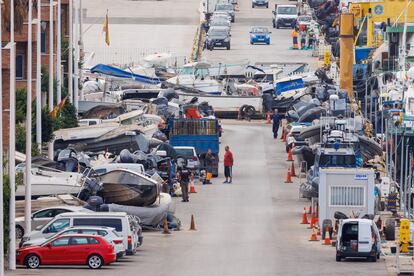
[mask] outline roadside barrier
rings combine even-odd
[[[190,191],[188,192],[193,193],[197,193],[195,189],[194,181],[191,181],[190,184]]]
[[[289,166],[288,168],[287,175],[286,179],[284,183],[293,183],[291,177],[291,172]]]
[[[291,169],[291,176],[293,177],[297,177],[296,173],[295,172],[294,160],[292,160]]]
[[[197,230],[195,225],[195,221],[194,216],[192,213],[191,218],[190,229],[188,229],[194,231]]]
[[[163,223],[163,230],[162,234],[171,234],[171,233],[168,227],[168,223],[167,218],[164,218]]]
[[[285,161],[293,161],[292,150],[291,146],[288,151],[288,152],[287,160]]]
[[[325,238],[323,244],[324,245],[329,245],[333,244],[331,242],[329,230],[329,227],[326,227],[325,234]]]
[[[310,238],[309,241],[318,241],[318,239],[317,235],[315,231],[315,228],[312,228],[312,233]]]
[[[309,224],[309,222],[307,218],[306,209],[306,207],[304,207],[304,212],[302,218],[302,220],[300,224]]]

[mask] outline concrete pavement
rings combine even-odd
[[[388,275],[383,258],[377,263],[357,261],[336,262],[334,248],[321,245],[321,242],[308,242],[310,231],[303,225],[299,224],[304,206],[309,206],[308,201],[298,198],[298,180],[294,178],[295,184],[284,184],[287,165],[283,142],[273,140],[270,126],[260,122],[248,122],[223,121],[224,132],[221,146],[230,145],[235,157],[234,184],[221,184],[222,178],[216,178],[213,185],[197,185],[197,194],[190,194],[190,203],[184,204],[177,199],[177,216],[183,221],[183,231],[175,232],[171,235],[163,235],[157,232],[145,233],[145,243],[135,256],[126,258],[120,262],[104,268],[99,271],[91,271],[84,267],[76,268],[44,268],[34,271],[21,269],[6,275],[75,275],[145,275],[156,276],[179,275],[219,275],[256,276],[291,275]],[[195,214],[198,231],[188,231],[191,214]]]

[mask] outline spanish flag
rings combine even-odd
[[[62,100],[61,101],[56,107],[55,105],[54,109],[50,112],[50,116],[53,118],[56,118],[57,116],[58,111],[62,109],[63,108],[68,97],[67,96]]]
[[[109,30],[109,24],[108,11],[107,11],[104,21],[103,27],[103,31],[105,34],[105,41],[108,46],[110,45]]]

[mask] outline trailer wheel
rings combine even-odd
[[[394,241],[395,239],[395,219],[391,218],[385,221],[385,225],[383,229],[384,235],[386,240],[389,241]]]

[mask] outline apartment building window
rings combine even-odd
[[[47,24],[46,22],[42,22],[41,25],[41,53],[45,54],[46,52],[46,32]]]
[[[24,67],[24,56],[21,54],[17,54],[16,57],[16,79],[21,80],[23,79]]]

